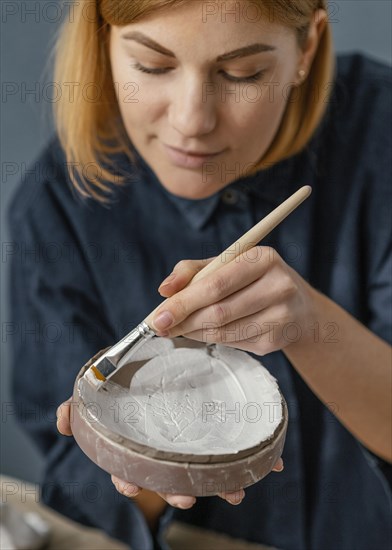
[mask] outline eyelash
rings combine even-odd
[[[242,83],[247,83],[256,82],[261,79],[266,71],[262,70],[257,73],[248,77],[243,78],[239,78],[233,77],[229,75],[223,71],[221,71],[224,76],[224,78],[231,82]],[[169,70],[165,68],[159,69],[149,69],[145,67],[138,63],[135,63],[130,66],[144,73],[154,75],[159,75],[166,74]]]

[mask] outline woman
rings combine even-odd
[[[26,407],[46,406],[40,422],[23,421],[48,458],[42,497],[52,507],[87,525],[97,526],[136,548],[153,548],[153,537],[160,541],[164,525],[172,518],[283,549],[380,549],[388,546],[388,517],[390,445],[391,239],[389,208],[390,190],[390,80],[388,68],[357,55],[339,59],[335,70],[325,0],[267,1],[104,0],[76,4],[58,42],[55,79],[69,92],[56,105],[57,136],[39,160],[46,174],[31,196],[25,181],[10,207],[10,225],[21,250],[36,247],[43,251],[38,258],[22,253],[14,256],[11,293],[15,320],[39,324],[38,338],[15,342],[15,391]],[[289,405],[290,423],[284,452],[285,468],[280,460],[275,473],[244,491],[201,499],[177,495],[157,495],[115,478],[113,482],[122,496],[116,497],[108,476],[88,460],[70,438],[60,437],[46,417],[70,394],[76,373],[87,359],[125,334],[161,301],[159,295],[170,298],[153,323],[158,334],[222,343],[255,354],[276,377]],[[187,290],[183,287],[202,266],[303,184],[313,185],[313,195],[258,247]],[[59,431],[71,436],[68,401],[57,410]],[[48,243],[56,243],[57,257],[48,254]],[[215,323],[216,331],[203,331],[204,322]]]

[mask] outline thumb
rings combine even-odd
[[[206,265],[212,261],[215,257],[198,260],[182,260],[176,264],[172,272],[161,284],[158,289],[161,296],[168,297],[173,295],[187,286],[196,274],[203,269]]]
[[[57,422],[57,428],[59,432],[63,435],[70,436],[72,435],[72,431],[70,419],[71,415],[72,398],[69,399],[62,403],[58,408],[56,412]]]

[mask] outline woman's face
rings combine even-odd
[[[130,140],[169,192],[185,198],[198,199],[210,196],[241,176],[264,155],[276,134],[286,106],[291,86],[296,82],[301,56],[294,31],[257,14],[255,1],[247,10],[243,9],[248,2],[205,2],[196,0],[174,9],[158,12],[129,25],[120,27],[112,26],[110,36],[110,53],[113,77],[117,93],[121,115]]]

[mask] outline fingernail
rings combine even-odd
[[[174,317],[173,316],[170,312],[166,311],[164,311],[159,314],[155,319],[153,323],[155,328],[158,330],[163,330],[168,328],[172,325],[174,321]]]
[[[174,506],[181,509],[188,509],[195,504],[196,500],[195,497],[194,499],[186,504],[184,503],[174,503],[173,506]]]
[[[140,491],[139,487],[135,486],[128,486],[123,490],[123,494],[128,497],[132,497],[136,496],[139,492]]]
[[[273,471],[278,472],[278,473],[284,470],[284,463],[282,460],[280,463],[280,467],[279,469],[275,467],[274,466]]]
[[[159,287],[157,288],[160,288],[169,284],[172,283],[176,276],[176,273],[173,273],[170,275],[165,279],[163,281]]]
[[[227,498],[227,499],[231,505],[237,505],[241,503],[245,495],[245,493],[243,490],[240,494],[230,498]]]
[[[243,498],[242,496],[242,498],[228,499],[227,499],[230,504],[233,505],[238,505],[242,502]]]

